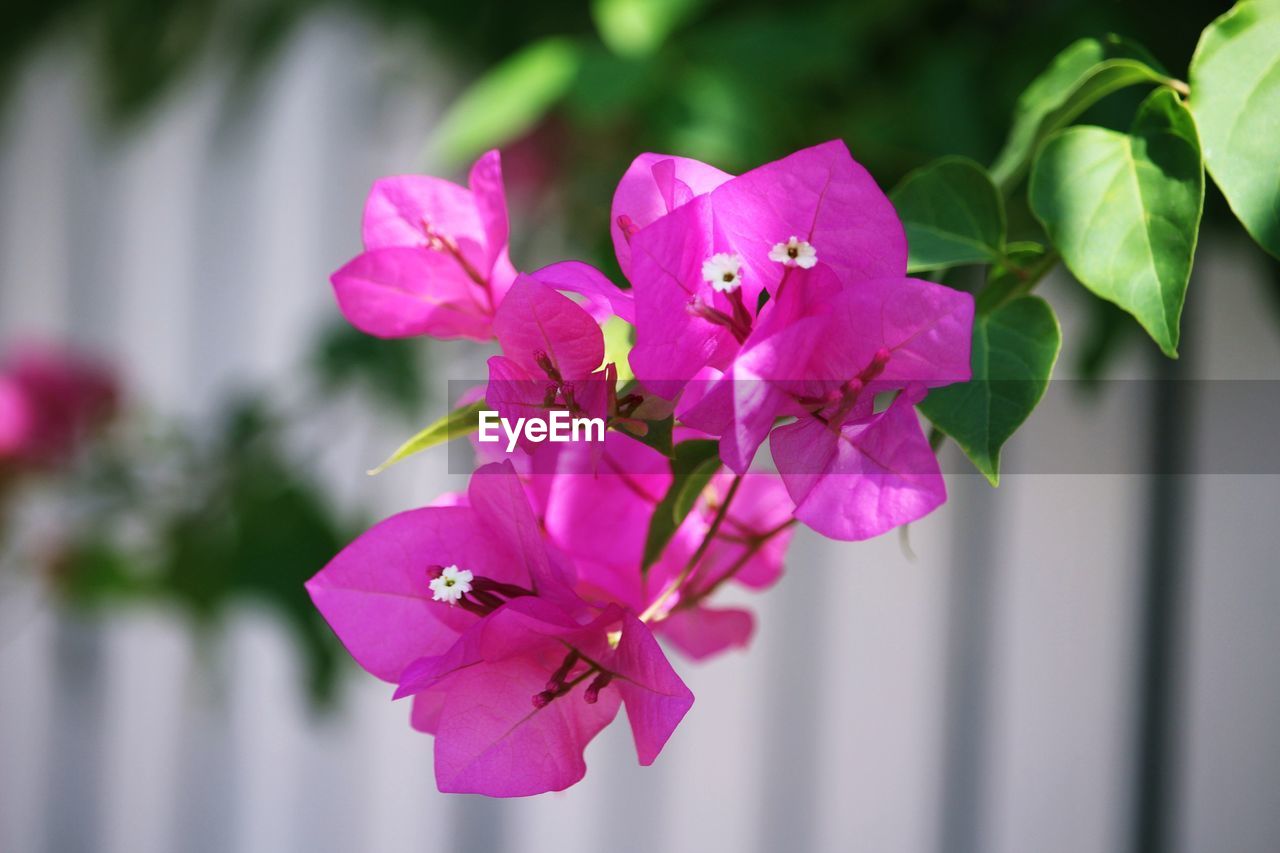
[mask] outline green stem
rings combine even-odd
[[[677,577],[671,581],[638,618],[643,622],[652,621],[663,613],[663,605],[678,592],[691,575],[715,538],[727,515],[728,509],[740,486],[743,475],[735,475],[723,501],[718,508],[705,537]]]
[[[732,579],[761,548],[775,536],[796,524],[796,519],[792,518],[753,538],[748,548],[734,563],[730,569],[705,589],[695,593],[687,599],[683,599],[672,609],[690,609],[709,597],[722,585]]]
[[[982,315],[988,314],[1010,301],[1030,292],[1060,261],[1060,255],[1054,250],[1050,250],[1028,267],[1009,267],[1012,275],[990,282],[979,291],[976,298],[976,311]]]

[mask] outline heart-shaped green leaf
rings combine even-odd
[[[1207,167],[1233,210],[1253,238],[1272,255],[1280,258],[1280,0],[1244,0],[1213,22],[1203,33],[1190,65],[1190,107],[1199,129]]]
[[[1168,76],[1155,60],[1139,45],[1116,36],[1109,36],[1103,39],[1087,38],[1076,41],[1057,55],[1049,67],[1036,78],[1019,97],[1015,109],[1010,133],[1004,146],[991,168],[991,176],[1000,187],[1010,189],[1020,181],[1041,142],[1053,132],[1067,125],[1092,105],[1109,94],[1132,85],[1169,82]]]
[[[1030,180],[1029,202],[1074,276],[1097,295],[1115,303],[1134,316],[1169,357],[1177,356],[1180,318],[1194,256],[1204,197],[1204,174],[1195,124],[1188,110],[1171,89],[1159,89],[1143,102],[1128,135],[1092,126],[1072,127],[1046,140],[1036,160]]]
[[[381,464],[366,473],[376,475],[404,459],[428,448],[468,434],[477,430],[479,426],[478,413],[487,407],[485,401],[481,400],[454,410],[422,430],[403,443],[396,451]]]
[[[1045,392],[1060,349],[1061,334],[1056,316],[1046,301],[1036,296],[1021,296],[975,320],[971,355],[972,377],[969,382],[933,389],[918,408],[937,428],[952,438],[993,485],[999,485],[1000,448],[1029,416]]]
[[[1005,238],[1005,214],[1003,200],[984,168],[975,162],[964,157],[944,157],[908,174],[890,195],[905,228],[909,249],[908,272],[943,269],[960,264],[994,263],[1002,257]]]

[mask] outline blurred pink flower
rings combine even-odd
[[[119,392],[115,378],[102,366],[69,351],[45,345],[27,345],[13,351],[0,372],[0,462],[39,467],[54,465],[69,456],[92,430],[111,416],[117,407]]]

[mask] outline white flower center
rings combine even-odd
[[[433,600],[446,602],[452,605],[461,599],[464,594],[472,590],[471,582],[475,576],[468,570],[459,570],[455,564],[443,569],[439,577],[433,579],[429,582],[429,586],[433,593]]]
[[[705,260],[702,266],[702,276],[717,292],[728,293],[737,289],[741,284],[741,268],[744,260],[738,254],[722,253],[717,253]]]
[[[785,266],[795,266],[805,269],[811,269],[817,262],[817,253],[815,247],[807,241],[798,240],[797,236],[791,235],[788,241],[775,244],[770,251],[768,256],[770,260],[781,263]]]

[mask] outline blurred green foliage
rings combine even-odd
[[[233,603],[254,599],[279,615],[296,638],[306,664],[311,693],[319,702],[332,698],[339,647],[310,601],[302,584],[359,530],[359,519],[348,519],[331,506],[320,487],[288,450],[282,422],[270,414],[264,399],[247,397],[233,403],[208,437],[173,434],[150,464],[138,460],[124,447],[109,448],[90,459],[87,484],[99,503],[82,521],[52,567],[53,577],[63,598],[78,606],[92,609],[130,601],[151,600],[172,603],[188,613],[202,631],[213,630]],[[147,482],[147,474],[163,465],[166,483]],[[121,525],[140,525],[136,539],[118,535]]]
[[[963,154],[987,163],[1001,144],[1016,95],[1060,48],[1077,37],[1114,31],[1141,41],[1179,77],[1201,30],[1226,4],[1177,0],[1162,5],[1157,15],[1145,4],[1095,0],[1030,4],[1004,0],[905,0],[859,3],[830,0],[610,0],[519,3],[491,0],[457,3],[440,0],[15,0],[6,5],[0,39],[0,75],[10,80],[32,47],[62,29],[74,32],[92,52],[107,114],[118,119],[134,118],[208,55],[250,70],[262,67],[306,16],[322,10],[354,11],[389,29],[422,33],[424,50],[445,51],[476,76],[544,38],[569,39],[582,60],[564,115],[582,138],[566,158],[585,148],[613,161],[610,175],[637,149],[664,148],[717,162],[728,169],[747,167],[823,138],[842,136],[883,182],[892,183],[907,170],[940,154]]]
[[[295,638],[305,663],[312,697],[321,705],[332,698],[341,648],[310,600],[303,583],[367,525],[368,517],[337,506],[296,432],[298,427],[323,416],[326,404],[337,395],[360,392],[378,412],[399,411],[407,420],[421,415],[426,385],[419,341],[386,342],[363,336],[343,324],[321,334],[298,384],[314,388],[299,405],[284,405],[271,389],[249,390],[224,403],[213,421],[170,425],[158,433],[141,434],[136,419],[125,419],[67,472],[75,522],[47,570],[62,600],[90,610],[129,601],[164,601],[185,610],[203,632],[215,630],[235,602],[255,601],[277,614]]]

